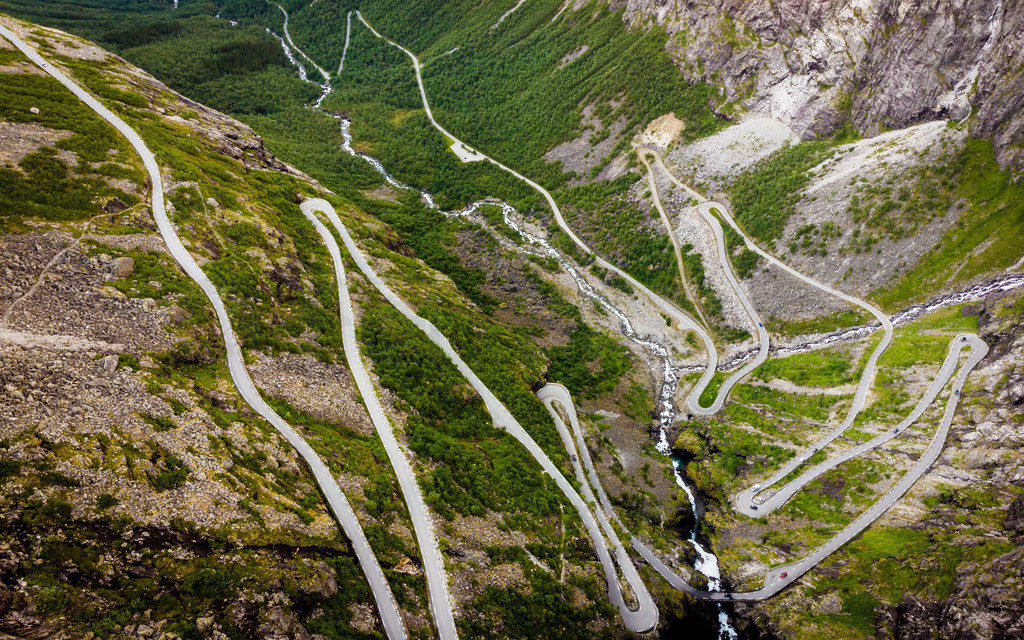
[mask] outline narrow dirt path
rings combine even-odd
[[[662,204],[654,170],[648,161],[646,153],[642,151],[638,154],[647,171],[647,176],[653,201],[672,244],[678,268],[680,280],[687,296],[694,303],[694,308],[699,317],[702,324],[706,326],[710,326],[701,306],[700,300],[693,288],[687,276],[680,246],[670,219]]]

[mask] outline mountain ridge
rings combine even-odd
[[[833,0],[811,3],[800,0],[727,1],[723,3],[637,0],[618,0],[612,5],[625,8],[624,21],[634,29],[655,23],[671,34],[667,47],[688,79],[721,82],[727,99],[748,112],[781,120],[805,137],[824,136],[849,121],[865,136],[933,119],[968,120],[971,136],[993,140],[1000,167],[1012,169],[1018,180],[1024,171],[1024,95],[1018,89],[1024,71],[1019,63],[1024,53],[1024,9],[1014,0],[973,0],[961,3],[944,0],[921,3],[892,0]]]

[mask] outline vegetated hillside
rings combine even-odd
[[[492,206],[468,222],[448,219],[412,194],[386,186],[368,164],[341,151],[338,121],[305,107],[320,91],[288,71],[262,25],[281,33],[281,11],[266,3],[183,3],[176,14],[165,7],[138,15],[96,0],[84,14],[106,43],[170,82],[251,122],[274,150],[340,194],[334,202],[391,284],[442,329],[556,461],[568,464],[549,419],[530,392],[545,377],[567,383],[578,401],[602,477],[627,524],[683,565],[691,552],[671,526],[689,517],[663,459],[652,452],[645,428],[654,409],[651,373],[599,327],[617,330],[617,323],[580,295],[552,260],[529,254]],[[679,293],[669,250],[634,176],[596,185],[579,182],[633,169],[623,141],[663,109],[677,109],[694,141],[722,126],[711,109],[729,109],[704,86],[689,87],[666,53],[663,32],[622,29],[624,13],[590,5],[562,10],[561,2],[527,2],[495,26],[514,1],[494,3],[399,3],[362,8],[375,27],[421,52],[428,91],[440,120],[466,139],[549,185],[592,241],[667,296]],[[438,518],[462,629],[466,635],[541,637],[618,633],[589,547],[575,519],[520,448],[492,428],[477,399],[439,353],[356,276],[353,286],[363,322],[359,336],[418,464],[422,487]],[[290,420],[304,423],[339,466],[355,450],[361,454],[346,487],[385,563],[416,572],[402,506],[368,430],[357,440],[359,409],[350,385],[331,387],[350,401],[319,414],[323,380],[342,379],[328,258],[294,206],[294,193],[312,194],[316,185],[258,169],[270,160],[245,130],[235,129],[240,145],[202,125],[219,118],[193,103],[167,109],[217,143],[213,159],[176,128],[172,137],[138,113],[131,114],[171,170],[176,222],[231,302],[256,378]],[[882,290],[887,308],[1013,265],[1019,199],[987,147],[952,128],[948,147],[912,148],[898,164],[878,161],[901,145],[839,136],[779,152],[726,183],[747,230],[803,269],[841,279],[833,260],[861,258],[866,270],[845,282]],[[957,612],[975,604],[978,624],[1012,631],[1014,586],[971,591],[968,584],[1014,578],[1016,537],[1000,525],[1015,495],[1012,446],[989,456],[989,443],[978,459],[952,456],[939,470],[953,488],[934,508],[932,477],[919,487],[928,509],[953,509],[937,528],[917,513],[888,519],[784,597],[740,614],[747,633],[753,620],[785,637],[859,637],[915,628],[916,601],[924,602],[931,621],[959,630]],[[829,475],[766,527],[733,520],[726,504],[734,490],[782,464],[797,446],[841,416],[863,355],[862,345],[766,366],[718,417],[685,424],[678,447],[694,455],[687,471],[712,503],[706,531],[722,557],[728,584],[753,583],[767,565],[798,557],[848,520],[895,479],[892,470],[917,454],[920,439]],[[548,222],[535,194],[483,163],[461,165],[421,112],[408,57],[374,37],[354,18],[345,75],[323,106],[352,115],[356,148],[380,157],[400,180],[435,191],[442,206],[453,207],[488,194],[507,198],[542,228]],[[952,332],[972,328],[971,321],[947,312],[901,333],[907,344],[885,359],[872,405],[851,439],[898,421],[935,367]],[[38,143],[54,146],[56,193],[79,194],[78,211],[94,211],[114,195],[140,213],[145,189],[128,154],[110,154],[111,162],[74,163],[77,141],[34,130]],[[333,73],[351,2],[285,3],[299,45]],[[997,425],[1013,424],[1019,344],[988,361],[986,379],[964,396],[978,407],[957,429],[980,417]],[[863,322],[863,316],[827,306],[819,294],[804,299],[808,320],[796,323],[789,299],[766,287],[760,299],[777,301],[774,329],[791,335]],[[388,573],[417,629],[430,633],[421,577]],[[598,148],[601,158],[572,176],[542,158],[553,147],[575,138],[583,156]],[[303,594],[287,592],[280,611],[312,632],[328,624]],[[341,599],[336,635],[373,626],[364,595],[360,604]],[[256,623],[227,616],[228,599],[207,603],[170,587],[180,609],[210,604],[228,633]],[[651,575],[661,609],[694,624],[694,606]],[[179,293],[164,283],[158,290],[138,276],[109,285],[162,306],[158,292]],[[146,375],[198,397],[208,378],[197,374],[196,386],[161,369]],[[138,85],[91,84],[93,91],[131,107]],[[0,1],[73,27],[76,20],[46,4]],[[217,350],[187,333],[179,358],[215,358]],[[49,389],[31,368],[10,383],[23,396]],[[856,154],[874,155],[871,163],[822,185]],[[177,482],[185,474],[175,461],[150,461]],[[904,250],[930,224],[946,235]],[[988,483],[993,500],[963,492],[968,482]],[[889,272],[868,263],[877,255],[901,258]],[[651,312],[646,331],[670,332],[662,318]],[[916,571],[887,584],[887,576],[909,561]],[[154,438],[178,433],[154,415]],[[603,289],[633,305],[614,277]],[[361,573],[338,571],[337,581],[360,585]],[[258,493],[249,505],[262,514],[272,498]],[[41,220],[12,217],[20,234]],[[875,275],[903,277],[901,286],[880,285]],[[54,591],[78,602],[71,580]],[[747,262],[753,290],[764,274]],[[946,277],[943,255],[957,263],[953,278]],[[173,454],[191,470],[202,458]],[[127,232],[144,223],[115,217]],[[840,387],[836,395],[817,393],[816,386]],[[201,319],[182,296],[176,305]],[[923,278],[902,275],[922,264]],[[218,389],[231,389],[219,368]],[[35,275],[55,250],[35,262]],[[93,415],[92,403],[72,415]]]
[[[965,126],[938,120],[861,139],[848,135],[786,145],[784,136],[771,136],[769,131],[783,123],[753,119],[692,144],[678,147],[668,158],[677,173],[704,184],[705,190],[724,188],[739,223],[759,244],[802,272],[854,295],[871,298],[889,312],[1019,270],[1024,255],[1019,239],[1024,230],[1024,186],[1013,182],[1011,172],[999,168],[990,142],[971,138]],[[727,239],[739,270],[758,306],[780,326],[788,321],[824,316],[846,310],[838,299],[819,301],[809,288],[779,270],[748,259],[737,237]],[[712,160],[697,170],[695,162],[727,152],[730,162]]]
[[[967,120],[971,136],[991,140],[1001,167],[1024,173],[1024,94],[1018,89],[1024,70],[1024,11],[1019,3],[1000,0],[942,1],[923,4],[896,0],[805,2],[791,1],[759,2],[654,2],[650,0],[626,0],[612,4],[626,7],[626,19],[632,29],[668,31],[668,48],[687,78],[723,85],[727,100],[747,111],[781,120],[805,137],[829,133],[846,122],[853,122],[865,136],[933,119]]]
[[[615,143],[604,150],[584,176],[593,178],[614,159],[627,155],[630,138],[649,121],[670,111],[686,121],[685,137],[696,138],[714,131],[720,124],[708,104],[717,101],[712,86],[689,82],[681,76],[664,50],[667,35],[655,29],[649,32],[623,30],[622,12],[594,2],[570,19],[551,20],[559,13],[559,1],[529,2],[497,25],[498,18],[516,3],[425,3],[383,2],[361,7],[362,14],[382,33],[410,48],[421,57],[425,82],[435,116],[455,135],[553,188],[572,177],[559,162],[548,162],[543,156],[558,144],[585,135],[595,144],[610,137]],[[355,2],[316,4],[297,13],[295,37],[323,64],[334,59],[338,52],[336,26],[349,9],[361,8]],[[593,122],[584,123],[584,111],[592,108]]]
[[[909,413],[945,355],[951,338],[960,332],[977,332],[992,350],[968,382],[940,460],[895,507],[858,537],[777,597],[739,610],[741,625],[757,619],[769,633],[781,638],[1011,638],[1021,627],[1022,494],[1020,485],[1021,405],[1023,400],[1021,316],[1024,298],[1019,291],[994,295],[980,303],[943,309],[897,330],[896,342],[881,358],[874,400],[839,444],[846,448],[880,433]],[[855,380],[874,341],[866,345],[847,345],[770,361],[734,392],[734,401],[717,417],[692,425],[676,445],[694,457],[688,468],[702,490],[725,497],[765,476],[795,454],[793,447],[812,441],[848,409]],[[761,585],[766,567],[804,556],[852,520],[893,485],[932,438],[942,405],[930,410],[901,438],[870,454],[851,460],[816,480],[782,508],[754,525],[724,508],[708,516],[715,524],[711,536],[724,570],[738,590]]]
[[[435,15],[423,13],[431,33],[461,40],[455,51],[424,54],[427,88],[438,117],[457,134],[554,187],[574,179],[619,175],[628,169],[629,138],[650,119],[672,110],[686,121],[685,136],[698,137],[720,126],[709,107],[710,88],[688,83],[676,70],[664,48],[664,34],[623,31],[621,14],[602,8],[586,21],[549,20],[559,11],[554,4],[543,9],[548,21],[527,20],[515,11],[494,31],[489,29],[497,19],[481,6],[456,32],[442,31]],[[178,90],[245,120],[286,160],[314,176],[327,187],[354,198],[391,224],[398,223],[387,207],[361,196],[384,183],[364,162],[340,151],[338,123],[305,107],[318,93],[316,85],[303,82],[267,49],[278,41],[263,28],[282,34],[283,14],[265,2],[208,4],[182,2],[179,11],[131,11],[94,2],[80,24],[67,18],[67,10],[2,0],[0,7],[92,34]],[[447,148],[449,144],[429,123],[421,106],[410,61],[401,51],[376,38],[355,17],[345,67],[322,108],[351,116],[355,148],[377,156],[399,180],[431,192],[441,207],[453,209],[485,196],[499,197],[526,211],[546,208],[534,190],[488,163],[462,164]],[[291,32],[298,45],[333,73],[339,60],[350,3],[322,2],[292,7]],[[670,297],[681,289],[676,270],[664,264],[667,256],[640,249],[637,259],[625,265],[631,274]],[[366,15],[387,34],[400,40],[409,35],[400,5],[366,7]],[[414,249],[434,267],[442,269],[479,303],[485,303],[466,274],[443,264],[438,251],[421,243]],[[581,138],[589,159],[562,154],[562,162],[549,162],[544,154],[573,138]],[[631,230],[618,224],[610,241],[628,245]],[[423,205],[403,200],[404,215]],[[96,18],[105,10],[109,18],[104,30]],[[631,183],[621,180],[614,183],[619,193]],[[423,221],[425,212],[416,212],[411,219]]]
[[[108,126],[10,46],[1,46],[0,82],[7,83],[0,113],[6,199],[2,201],[3,320],[0,461],[3,478],[3,627],[20,633],[190,637],[318,633],[330,638],[373,635],[380,627],[363,578],[304,465],[287,445],[240,401],[228,377],[216,322],[201,293],[173,264],[149,215],[149,185],[131,148]],[[247,126],[172,92],[151,77],[88,42],[3,19],[140,132],[162,165],[169,212],[185,243],[223,295],[255,381],[278,412],[304,434],[340,478],[415,633],[432,634],[422,574],[404,505],[343,361],[330,259],[295,203],[298,197],[324,193],[318,184],[274,158]],[[360,337],[439,524],[460,622],[466,634],[569,638],[620,635],[616,613],[608,605],[601,571],[578,519],[523,448],[497,430],[452,366],[360,278],[350,274],[361,319]],[[630,525],[677,543],[676,532],[653,526],[672,516],[674,485],[668,473],[649,471],[658,461],[644,444],[653,405],[649,377],[616,342],[586,326],[578,309],[539,274],[508,256],[509,280],[450,262],[454,235],[492,255],[495,239],[475,225],[442,226],[436,235],[415,233],[415,220],[439,214],[383,191],[366,198],[349,186],[357,201],[328,196],[394,288],[435,323],[568,475],[568,459],[546,411],[532,393],[548,367],[581,398],[596,398],[597,407],[621,411],[601,426],[631,457],[601,459],[619,478],[610,490]],[[528,305],[510,305],[496,298],[506,285],[533,293]],[[413,257],[412,249],[452,271],[456,285]],[[362,212],[363,204],[395,223],[403,237]],[[681,617],[693,606],[673,596]]]
[[[379,626],[365,580],[300,457],[240,400],[227,374],[218,327],[204,297],[167,254],[148,211],[149,187],[134,152],[117,132],[5,42],[0,46],[5,197],[2,207],[2,410],[0,426],[4,573],[0,609],[4,631],[22,637],[59,635],[203,637],[220,633],[367,634]],[[406,517],[389,471],[377,461],[385,457],[342,362],[329,259],[294,203],[296,192],[317,193],[317,186],[273,158],[250,128],[180,97],[117,58],[73,37],[4,20],[140,131],[164,166],[168,200],[186,242],[225,296],[258,383],[278,410],[302,430],[340,476],[389,568],[417,553],[410,537],[389,532]],[[422,578],[387,570],[392,581],[409,584],[408,610],[425,625]]]

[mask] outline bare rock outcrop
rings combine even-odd
[[[931,0],[913,3],[899,0],[830,0],[812,3],[801,0],[727,0],[723,2],[667,0],[625,0],[625,19],[632,27],[657,23],[671,34],[667,48],[688,78],[724,85],[724,99],[739,103],[751,113],[770,116],[789,125],[805,138],[826,133],[851,120],[862,133],[872,136],[887,128],[902,128],[913,123],[937,119],[969,120],[971,135],[992,139],[1000,165],[1021,173],[1024,167],[1024,93],[1018,89],[1024,68],[1024,5],[1018,0]]]
[[[908,595],[896,606],[885,611],[878,621],[892,631],[890,637],[900,640],[923,640],[937,637],[970,640],[986,638],[1008,639],[1024,637],[1024,602],[1020,598],[1019,585],[1024,569],[1024,548],[1018,548],[995,559],[976,572],[960,577],[954,589],[954,595],[943,601],[931,602]]]

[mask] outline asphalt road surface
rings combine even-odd
[[[534,181],[487,155],[474,149],[443,128],[435,119],[430,108],[422,78],[420,61],[415,54],[398,43],[383,36],[372,27],[357,10],[357,17],[373,34],[406,53],[412,60],[424,109],[434,127],[445,136],[519,179],[540,193],[545,199],[551,208],[558,225],[573,241],[582,250],[593,258],[599,266],[616,274],[649,299],[667,315],[675,321],[678,328],[683,331],[693,331],[700,339],[708,353],[708,365],[691,393],[699,398],[714,376],[718,358],[717,349],[711,337],[703,326],[673,304],[659,296],[620,268],[610,263],[590,249],[574,232],[567,224],[555,200],[546,189]]]
[[[614,562],[599,524],[600,516],[595,517],[586,501],[582,498],[547,455],[493,393],[464,361],[440,330],[434,325],[414,312],[383,280],[373,269],[330,204],[319,200],[315,208],[323,211],[336,230],[356,265],[367,279],[391,304],[437,345],[480,396],[496,427],[505,430],[524,446],[552,479],[578,512],[594,544],[595,549],[604,569],[609,590],[609,599],[619,610],[625,626],[630,630],[640,632],[652,629],[657,625],[658,617],[657,607],[627,552],[610,527],[610,539],[620,571],[632,589],[638,607],[632,610],[623,597]]]
[[[703,220],[712,232],[716,241],[717,257],[724,270],[728,281],[752,323],[758,336],[759,346],[755,357],[731,375],[723,382],[710,406],[704,407],[700,405],[700,397],[706,387],[696,386],[687,397],[687,407],[692,414],[701,415],[713,415],[719,412],[733,387],[755,369],[765,362],[769,354],[770,339],[761,319],[753,304],[740,284],[729,259],[723,230],[719,221],[712,213],[715,203],[711,203],[693,189],[677,180],[672,173],[667,170],[659,154],[650,149],[640,148],[638,152],[649,173],[649,180],[656,205],[672,237],[673,246],[677,244],[667,215],[662,208],[653,169],[646,159],[648,153],[653,156],[670,180],[700,202],[697,209]]]
[[[274,426],[307,462],[331,509],[351,543],[373,593],[386,634],[392,640],[406,639],[406,631],[390,588],[354,513],[329,470],[311,446],[264,401],[250,379],[228,315],[216,289],[181,242],[166,214],[160,171],[154,156],[140,136],[122,120],[46,60],[5,26],[0,25],[0,33],[47,73],[64,85],[79,99],[126,137],[141,157],[152,184],[151,202],[155,221],[169,251],[187,275],[199,285],[215,310],[226,346],[229,371],[235,385],[243,399],[260,415]]]
[[[690,393],[687,402],[692,412],[705,415],[718,413],[733,385],[764,361],[768,354],[769,337],[754,307],[740,285],[726,254],[723,230],[714,213],[723,217],[743,238],[748,248],[791,275],[808,284],[868,311],[881,323],[885,335],[869,358],[858,385],[850,412],[841,424],[759,486],[758,490],[748,489],[735,499],[739,509],[749,515],[760,515],[760,509],[743,509],[742,504],[750,505],[754,496],[768,488],[846,431],[863,408],[874,377],[878,359],[893,340],[893,327],[888,317],[876,307],[803,274],[759,248],[736,223],[724,205],[709,201],[673,176],[659,155],[654,153],[656,159],[671,180],[701,202],[700,214],[715,233],[719,256],[731,284],[751,318],[757,324],[760,344],[757,357],[726,380],[710,407],[701,407],[698,399],[713,378],[718,358],[714,342],[702,326],[676,307],[655,294],[626,273],[594,253],[568,226],[551,194],[539,184],[484,154],[484,158],[528,184],[540,193],[548,203],[560,228],[601,266],[618,274],[675,320],[681,329],[694,331],[705,345],[709,358],[704,374]],[[713,600],[741,599],[754,600],[770,597],[790,584],[873,522],[903,495],[926,471],[939,455],[959,397],[959,388],[967,374],[987,352],[987,346],[976,335],[961,335],[955,341],[972,347],[972,355],[958,377],[948,404],[944,421],[926,455],[882,498],[822,547],[798,562],[773,568],[767,572],[765,586],[756,591],[739,594],[730,594],[697,590],[676,575],[638,540],[633,540],[634,549],[675,586],[697,597]],[[379,34],[357,10],[357,16],[374,34],[402,50],[412,59],[424,109],[433,125],[444,135],[457,142],[462,142],[442,127],[434,118],[425,92],[419,60],[411,51]],[[577,466],[577,475],[583,475]]]
[[[805,557],[795,562],[773,567],[767,571],[763,588],[747,592],[713,592],[695,588],[684,580],[637,538],[630,540],[634,550],[674,587],[700,599],[717,601],[740,600],[762,600],[774,596],[868,527],[903,496],[929,469],[940,456],[966,377],[988,352],[987,344],[974,334],[960,334],[951,341],[949,354],[935,380],[913,413],[897,427],[898,433],[891,430],[872,440],[817,467],[801,477],[802,485],[841,463],[885,443],[897,436],[929,406],[949,381],[964,350],[970,348],[970,354],[954,381],[942,420],[928,448],[909,471],[881,498],[826,543]],[[601,498],[601,504],[611,517],[617,520],[612,507],[605,496],[589,456],[569,392],[560,385],[548,384],[538,392],[538,396],[548,407],[561,431],[565,426],[552,405],[557,402],[568,416],[578,444],[569,451],[577,450],[589,472],[589,479]],[[578,470],[577,475],[582,480],[583,473]]]
[[[427,583],[432,614],[441,640],[450,640],[458,638],[443,559],[439,548],[430,513],[426,506],[414,472],[409,461],[394,434],[392,424],[384,410],[378,394],[364,365],[356,337],[354,315],[342,258],[334,237],[314,213],[320,211],[329,217],[333,223],[337,216],[331,204],[321,199],[311,199],[302,203],[300,207],[322,238],[333,260],[338,288],[343,344],[346,359],[363,401],[395,471],[404,500],[408,508],[420,551]]]

